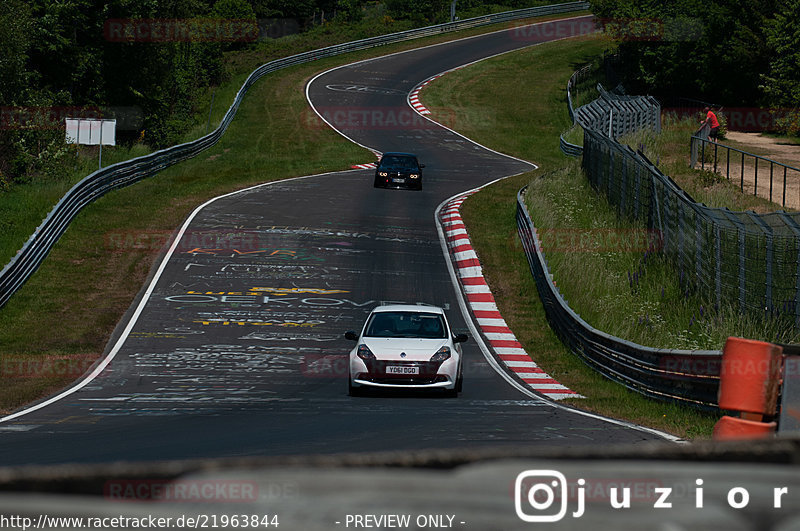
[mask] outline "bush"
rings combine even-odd
[[[800,136],[800,109],[795,109],[776,119],[776,124],[779,132],[791,136]]]

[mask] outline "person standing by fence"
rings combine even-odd
[[[701,126],[709,125],[710,129],[709,133],[709,137],[713,142],[717,142],[720,126],[719,122],[715,114],[709,107],[704,107],[703,112],[707,114],[705,121],[701,123]]]

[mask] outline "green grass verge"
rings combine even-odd
[[[675,120],[668,117],[663,120],[661,133],[657,134],[649,130],[645,130],[622,137],[618,140],[638,150],[643,145],[644,151],[650,160],[656,163],[660,170],[670,177],[696,201],[701,202],[711,207],[720,208],[726,207],[735,211],[751,210],[760,213],[773,212],[783,208],[779,205],[763,198],[741,192],[739,182],[736,178],[729,180],[724,176],[709,170],[693,169],[689,167],[690,159],[689,140],[697,128],[697,122],[691,119]],[[706,161],[711,155],[706,153]]]
[[[305,82],[319,72],[341,64],[508,27],[502,24],[395,44],[318,61],[268,74],[252,87],[228,131],[217,145],[196,157],[133,186],[108,194],[82,211],[52,251],[39,270],[0,312],[0,340],[2,360],[0,367],[0,411],[8,411],[57,390],[78,377],[87,366],[101,354],[113,330],[143,284],[158,251],[145,244],[119,249],[116,244],[127,236],[145,235],[145,242],[158,235],[170,234],[198,204],[218,195],[255,184],[296,176],[345,169],[351,164],[372,161],[373,155],[327,128],[308,127],[302,117],[311,112],[305,101]],[[60,197],[75,182],[94,169],[97,160],[87,156],[84,173],[64,182],[25,185],[0,195],[0,248],[11,257]],[[235,59],[238,74],[216,92],[212,118],[212,127],[228,108],[246,73],[274,57],[249,50]],[[140,145],[132,150],[104,150],[104,161],[109,163],[146,152]],[[198,109],[198,129],[186,134],[188,138],[204,133],[208,107]],[[308,46],[322,45],[316,41]]]
[[[736,336],[785,343],[795,342],[799,337],[791,322],[772,319],[766,320],[740,314],[737,307],[724,307],[715,311],[714,303],[682,288],[674,268],[662,255],[647,251],[649,235],[642,224],[620,218],[604,196],[593,189],[575,161],[562,170],[534,180],[529,185],[526,201],[535,225],[540,232],[549,267],[561,292],[575,311],[595,328],[639,344],[658,348],[695,349],[721,349],[727,337]],[[576,245],[576,236],[610,244],[607,251],[598,252],[589,246]],[[622,253],[617,248],[630,246]]]
[[[569,162],[559,151],[559,133],[570,125],[565,101],[567,80],[576,68],[601,54],[607,44],[598,37],[542,45],[481,62],[443,77],[422,91],[422,99],[434,115],[445,110],[458,116],[467,116],[479,109],[494,116],[491,122],[458,121],[459,132],[492,148],[539,164],[539,170],[503,180],[470,197],[464,204],[462,210],[470,235],[502,314],[526,349],[545,370],[566,385],[588,397],[572,402],[579,407],[665,430],[689,438],[708,438],[717,417],[688,408],[647,399],[600,376],[567,350],[547,324],[545,313],[518,238],[515,216],[517,190],[533,181],[537,185],[541,180],[551,196],[540,197],[542,204],[530,213],[535,216],[561,210],[567,216],[571,210],[584,209],[586,220],[598,212],[589,212],[604,201],[585,188],[571,189],[579,184],[573,177],[578,173],[575,162]],[[564,167],[569,169],[545,180],[538,177]],[[578,283],[586,282],[584,270],[579,269]]]
[[[377,13],[358,23],[326,23],[307,32],[261,41],[247,49],[227,53],[225,58],[226,82],[220,86],[209,88],[197,97],[195,124],[185,135],[183,141],[190,141],[201,137],[218,126],[244,81],[255,68],[272,60],[345,42],[411,29],[413,25],[408,21],[394,21]],[[82,146],[74,162],[64,162],[71,167],[64,178],[12,185],[7,191],[0,188],[0,264],[4,265],[14,256],[61,197],[76,183],[98,168],[97,148]],[[404,42],[346,55],[347,60],[332,58],[335,63],[319,62],[314,64],[341,64],[360,58],[365,58],[510,27],[507,22],[493,25]],[[152,152],[146,145],[139,143],[132,146],[106,146],[103,150],[103,167]],[[483,12],[473,12],[473,16],[512,9],[506,6],[492,5],[482,7]],[[551,20],[558,16],[529,19],[538,21]],[[543,5],[548,2],[541,1],[530,5]],[[576,16],[587,12],[566,15]]]

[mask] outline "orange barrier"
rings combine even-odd
[[[777,410],[777,401],[780,385],[783,355],[783,350],[781,346],[765,342],[731,337],[726,342],[723,351],[718,400],[720,409],[740,412],[739,417],[723,416],[714,427],[714,438],[722,440],[733,439],[762,438],[775,433],[777,426],[773,420]]]
[[[765,438],[775,433],[777,426],[776,422],[762,422],[727,416],[723,416],[715,425],[713,431],[713,438],[716,440],[725,440],[746,439]]]

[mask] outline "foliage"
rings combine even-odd
[[[303,42],[328,43],[335,34],[338,42],[404,29],[446,19],[450,0],[389,0],[390,7],[367,0],[62,0],[4,0],[0,20],[0,114],[0,191],[27,182],[64,179],[78,168],[74,149],[64,145],[64,117],[117,117],[117,143],[129,146],[141,141],[154,150],[184,141],[188,131],[194,131],[206,120],[196,112],[214,88],[227,80],[240,57],[259,56],[262,63],[274,57],[276,51],[290,52],[298,41],[291,35],[302,29],[307,35]],[[486,4],[481,0],[462,0],[468,9],[487,12],[510,8]],[[230,39],[226,28],[253,23],[249,38]],[[547,0],[511,0],[512,7],[519,3],[540,3]],[[177,26],[191,28],[185,36],[177,35]],[[155,21],[167,29],[159,34],[152,25]],[[249,39],[261,25],[258,43]],[[273,41],[287,42],[272,46]]]
[[[761,74],[767,71],[772,51],[765,30],[768,20],[774,15],[779,4],[776,0],[677,0],[673,2],[650,0],[635,2],[628,0],[592,0],[593,11],[614,29],[619,45],[624,82],[630,93],[651,93],[667,101],[674,96],[688,96],[724,103],[729,106],[752,106],[762,99]]]
[[[449,12],[450,0],[387,0],[386,4],[388,13],[393,17],[397,19],[409,19],[421,23],[429,23],[442,22],[449,18]]]
[[[788,110],[788,112],[778,112],[782,115],[777,121],[778,127],[785,133],[792,135],[800,135],[800,23],[800,0],[789,0],[769,23],[766,28],[767,42],[773,52],[771,56],[769,72],[762,76],[764,90],[766,94],[770,105]]]

